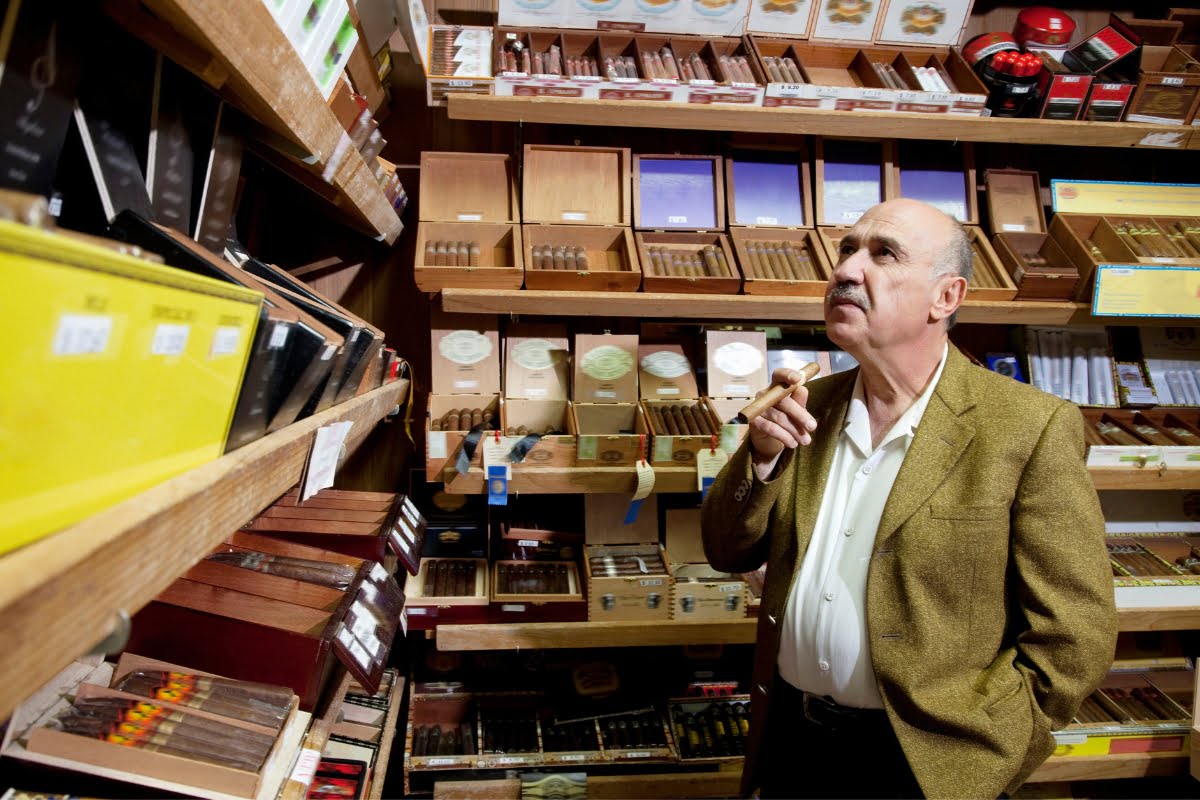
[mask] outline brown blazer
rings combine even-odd
[[[1064,727],[1111,667],[1117,630],[1111,571],[1104,543],[1104,523],[1096,493],[1085,467],[1082,417],[1072,404],[973,365],[951,344],[945,367],[887,501],[877,534],[867,585],[867,623],[873,667],[886,712],[917,780],[927,797],[993,797],[1014,791],[1055,748],[1051,731]],[[772,481],[758,481],[745,443],[718,477],[703,504],[702,525],[705,550],[714,568],[738,573],[769,563],[758,625],[751,728],[742,786],[744,795],[757,788],[755,756],[765,723],[786,601],[813,530],[832,457],[845,417],[857,370],[812,382],[808,406],[819,423],[811,446],[784,455]]]

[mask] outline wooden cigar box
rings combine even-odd
[[[523,252],[513,160],[506,154],[476,153],[423,152],[421,156],[420,211],[413,274],[418,287],[425,292],[437,292],[447,287],[520,289],[523,281]],[[461,247],[452,255],[449,248],[452,243],[466,243],[468,253],[465,264]]]
[[[566,622],[587,621],[588,612],[578,569],[573,561],[535,561],[501,560],[492,564],[489,621],[498,622]],[[551,591],[548,583],[541,592],[536,590],[539,581],[545,582],[553,579],[547,572],[561,569],[565,590]],[[541,571],[542,575],[525,575],[530,571]]]
[[[633,163],[634,225],[637,230],[636,239],[644,275],[643,287],[646,292],[737,294],[741,287],[741,277],[727,236],[722,232],[725,226],[724,160],[719,156],[637,155]]]
[[[1084,702],[1064,731],[1066,742],[1058,745],[1054,755],[1063,757],[1104,756],[1128,753],[1146,754],[1155,753],[1183,756],[1188,752],[1188,732],[1192,724],[1190,711],[1194,696],[1195,670],[1187,667],[1172,669],[1164,665],[1149,669],[1139,669],[1145,660],[1127,662],[1118,658],[1109,674]],[[1178,659],[1179,664],[1186,665],[1186,660]]]
[[[402,512],[404,496],[394,495],[390,506],[385,509],[334,509],[292,504],[277,504],[267,508],[260,516],[244,527],[246,530],[383,563],[387,555],[390,537],[397,524],[396,519]]]
[[[680,345],[653,345],[639,344],[639,382],[642,409],[652,435],[650,463],[694,465],[699,450],[716,446],[720,441],[721,425],[711,408],[701,397],[692,365]],[[686,425],[681,427],[675,413],[675,407],[692,409],[683,415]]]
[[[630,150],[625,148],[525,145],[523,169],[523,224],[525,284],[528,289],[594,291],[637,291],[643,278],[630,229]]]
[[[730,695],[721,697],[687,697],[670,699],[666,707],[681,763],[717,763],[742,761],[749,726],[751,695]]]
[[[520,471],[523,467],[574,466],[576,446],[570,403],[568,399],[570,372],[568,343],[565,324],[514,324],[507,329],[505,340],[505,370],[504,397],[501,404],[502,440],[513,470]],[[535,440],[526,440],[531,435],[541,437]]]
[[[674,580],[671,608],[671,619],[678,621],[706,621],[744,618],[747,614],[749,595],[747,583],[739,576],[716,571],[708,565],[700,538],[700,509],[668,509],[665,513],[665,527],[666,549],[671,555],[671,570]]]
[[[1127,411],[1082,408],[1085,424],[1085,441],[1088,445],[1087,463],[1089,467],[1119,467],[1133,469],[1156,469],[1164,461],[1160,445],[1152,444],[1133,427],[1133,412]]]
[[[1137,71],[1137,85],[1125,115],[1125,121],[1176,125],[1190,124],[1200,103],[1200,64],[1182,49],[1173,46],[1144,44],[1141,48],[1141,56]]]
[[[432,630],[439,624],[467,624],[487,622],[489,597],[488,563],[486,559],[424,558],[421,563],[418,574],[408,577],[404,589],[409,628],[413,630]]]
[[[498,27],[493,45],[493,54],[496,76],[496,95],[534,97],[540,96],[597,99],[603,80],[598,71],[603,60],[597,59],[598,41],[595,34],[579,31]],[[576,60],[581,58],[591,59],[586,70]],[[596,74],[592,74],[590,66],[596,66]]]
[[[574,561],[579,555],[583,541],[583,536],[580,532],[532,527],[527,524],[511,524],[503,522],[500,529],[500,556],[505,559],[520,561]]]
[[[683,72],[673,95],[673,102],[761,106],[767,80],[747,43],[742,39],[715,37],[691,37],[673,35],[663,44],[653,37],[638,36],[641,53],[661,53],[662,46],[669,46],[680,69],[694,69],[693,53],[704,65],[711,77],[711,82],[698,75],[695,80],[687,80],[688,72]],[[745,59],[745,66],[751,80],[731,67],[730,59]],[[645,68],[644,58],[641,67]]]
[[[817,238],[821,243],[831,266],[831,270],[835,268],[840,260],[840,240],[850,228],[850,226],[822,226],[817,228]]]
[[[1156,410],[1152,412],[1133,412],[1127,424],[1139,437],[1159,446],[1165,466],[1172,469],[1200,469],[1200,438],[1192,428],[1164,410]]]
[[[1079,280],[1079,273],[1060,246],[1046,233],[997,233],[993,239],[993,246],[997,256],[1017,286],[1016,300],[1042,300],[1069,301],[1073,296]]]
[[[748,425],[736,423],[737,414],[761,391],[769,387],[771,378],[768,363],[766,333],[762,331],[722,330],[708,330],[706,334],[708,405],[720,424],[720,447],[732,455],[748,433]]]
[[[677,754],[672,746],[666,719],[654,707],[638,712],[628,712],[596,719],[604,749],[605,762],[644,763],[648,761],[677,761]],[[632,727],[635,721],[641,727],[640,738],[635,738]]]
[[[475,444],[465,444],[474,422],[466,425],[459,423],[457,430],[442,430],[443,423],[454,424],[446,415],[453,410],[480,410],[481,416],[491,413],[491,420],[481,422],[484,430],[498,428],[500,417],[500,344],[497,318],[488,316],[443,314],[435,311],[432,318],[432,379],[426,421],[426,474],[429,481],[442,481],[443,469],[453,470],[460,451],[467,447],[470,463],[479,466],[482,453]]]
[[[413,693],[410,701],[404,753],[405,776],[413,772],[454,769],[474,769],[479,765],[478,718],[473,695],[455,691],[451,693]],[[444,742],[445,735],[452,729],[455,734]],[[431,737],[432,728],[438,728],[438,737]]]
[[[480,768],[517,768],[542,766],[544,762],[538,720],[538,707],[543,701],[542,694],[531,692],[477,693],[475,697],[478,717],[480,749]]]
[[[984,174],[988,215],[988,223],[993,234],[1008,233],[1047,233],[1047,226],[1042,199],[1040,177],[1036,171],[1008,169],[987,169]]]
[[[817,226],[850,226],[872,207],[895,196],[894,179],[895,143],[888,140],[839,139],[817,136],[815,146],[814,195],[815,217]]]
[[[147,698],[110,688],[125,674],[137,667],[205,676],[216,676],[193,667],[138,656],[127,651],[116,665],[91,658],[80,659],[63,670],[44,687],[15,710],[6,729],[2,751],[5,757],[146,787],[159,792],[206,798],[235,797],[263,799],[275,797],[284,783],[312,715],[298,709],[295,699],[280,729],[275,729],[157,699],[151,702],[196,721],[218,721],[241,730],[273,737],[275,742],[258,771],[194,760],[183,756],[70,733],[50,727],[54,721],[66,712],[72,699],[142,702]]]
[[[637,335],[591,334],[577,334],[575,341],[574,378],[572,411],[577,438],[577,466],[632,466],[639,457],[643,457],[648,446],[649,429],[638,401]]]
[[[964,229],[968,235],[973,253],[973,263],[972,274],[968,287],[967,298],[972,299],[1000,301],[1013,300],[1017,293],[1017,288],[1009,272],[1004,266],[981,229],[972,225],[965,225]]]
[[[672,580],[667,553],[658,541],[658,520],[656,496],[652,495],[645,499],[633,524],[625,524],[628,497],[616,495],[586,495],[585,500],[585,547],[584,578],[587,592],[589,621],[667,621],[670,617]]]

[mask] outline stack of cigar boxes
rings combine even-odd
[[[572,410],[577,439],[577,466],[631,466],[639,459],[648,455],[650,429],[638,400],[638,339],[637,335],[591,334],[577,334],[575,341],[573,402]]]

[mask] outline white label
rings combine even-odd
[[[430,767],[453,765],[459,763],[459,759],[455,758],[439,757],[435,758],[428,758],[424,763]]]
[[[388,571],[380,564],[376,563],[372,567],[369,573],[369,578],[376,583],[388,580],[389,575]]]
[[[1022,232],[1026,230],[1026,226],[1022,224],[1004,223],[1002,226],[1002,230],[1006,232]]]
[[[743,584],[726,584],[718,586],[719,592],[724,593],[740,592],[743,588]]]
[[[533,398],[542,397],[547,394],[547,389],[538,387],[527,387],[524,393],[526,397]]]
[[[622,754],[624,757],[631,758],[648,758],[652,756],[652,753],[648,751],[629,751]]]
[[[639,579],[639,585],[643,587],[660,586],[665,582],[661,579]]]
[[[482,214],[478,213],[459,213],[457,216],[458,221],[482,221]]]
[[[679,395],[681,390],[677,387],[661,387],[656,390],[657,395]]]
[[[268,345],[268,349],[280,349],[285,345],[290,331],[290,326],[286,324],[276,324],[273,329]]]
[[[522,613],[526,611],[526,605],[522,604],[501,604],[501,611],[506,612],[513,612]]]
[[[343,445],[354,421],[344,421],[324,426],[316,431],[306,473],[301,500],[305,501],[318,492],[333,485],[340,455]]]
[[[841,214],[843,220],[850,222],[856,222],[865,212],[863,211],[842,211]]]
[[[447,439],[445,431],[428,431],[427,438],[428,458],[432,459],[445,459],[447,456]]]
[[[587,212],[565,211],[562,214],[561,219],[565,221],[586,221],[587,217]]]
[[[1029,93],[1032,89],[1032,85],[1009,85],[1008,91],[1015,94]]]
[[[683,354],[670,351],[658,351],[648,354],[641,359],[640,365],[643,370],[653,376],[666,379],[678,378],[690,372],[691,366],[688,360]]]
[[[615,391],[603,390],[597,390],[593,393],[595,398],[613,399],[617,396]]]
[[[722,388],[726,397],[748,397],[753,393],[747,384],[726,384]]]
[[[728,460],[728,455],[723,449],[703,448],[696,455],[697,477],[697,489],[703,491],[705,478],[715,478]]]
[[[1087,742],[1088,736],[1086,733],[1076,734],[1071,734],[1055,731],[1054,736],[1055,740],[1058,745],[1081,745]]]
[[[746,377],[756,372],[762,368],[765,359],[763,353],[752,345],[745,342],[730,342],[718,348],[713,355],[713,361],[716,367],[728,375],[739,377]]]
[[[463,389],[475,388],[479,386],[479,381],[475,380],[458,380],[453,383],[454,388]]]
[[[668,223],[673,224],[686,224],[688,220],[687,215],[668,215]]]
[[[322,755],[321,750],[303,748],[298,757],[289,779],[307,786],[311,784]]]
[[[452,88],[470,88],[474,86],[474,81],[457,79],[453,79],[448,82],[448,86]]]
[[[214,332],[210,353],[210,358],[232,354],[236,352],[240,336],[240,328],[232,326],[219,326]]]
[[[321,361],[326,361],[332,358],[336,351],[336,345],[328,345],[325,350],[321,358]]]
[[[585,761],[590,757],[586,754],[569,754],[558,756],[558,760],[562,762],[580,762]]]
[[[561,348],[546,339],[526,339],[512,347],[512,357],[517,364],[529,370],[545,370],[551,368],[554,362],[553,352],[562,352]]]
[[[106,351],[113,326],[113,320],[110,316],[65,314],[60,317],[53,347],[54,356],[63,356],[93,354],[100,354]]]
[[[530,547],[535,548],[539,547],[540,543],[535,540],[518,540],[518,547]]]
[[[405,610],[411,615],[417,615],[419,616],[427,614],[428,609],[424,607],[409,607]]]
[[[756,216],[756,224],[761,225],[778,225],[778,218],[771,216]]]
[[[715,81],[708,79],[696,79],[689,82],[691,86],[700,86],[704,87],[711,86],[715,86]]]
[[[438,344],[439,354],[451,362],[462,365],[471,365],[479,362],[491,355],[493,346],[490,338],[483,334],[470,330],[456,330],[443,337]],[[477,382],[472,382],[471,386],[478,385]]]
[[[632,369],[634,362],[634,357],[629,351],[613,345],[602,345],[591,350],[584,354],[580,362],[580,369],[588,376],[594,379],[604,381],[613,381],[625,375]],[[609,392],[605,395],[596,392],[596,396],[611,396],[615,397],[615,392]]]
[[[525,757],[508,756],[495,759],[493,763],[498,766],[516,764],[522,764],[526,763],[528,759]]]
[[[190,326],[171,323],[163,323],[156,326],[151,346],[151,355],[174,356],[180,355],[185,351],[190,331]]]
[[[1165,76],[1161,80],[1161,84],[1164,85],[1181,86],[1185,83],[1183,77]]]
[[[655,474],[652,467],[643,460],[638,460],[635,464],[635,468],[637,476],[637,486],[632,499],[637,500],[643,499],[649,496],[653,489],[655,481]]]

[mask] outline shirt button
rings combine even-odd
[[[826,592],[824,595],[824,599],[827,601],[831,601],[833,600],[835,596],[833,592]]]
[[[863,467],[862,470],[863,474],[869,475],[872,471],[872,466],[868,464]]]
[[[831,668],[828,662],[824,660],[818,661],[818,665],[821,671],[827,671]]]
[[[854,529],[852,528],[847,528],[844,532],[844,536],[848,537],[852,536],[854,533]]]

